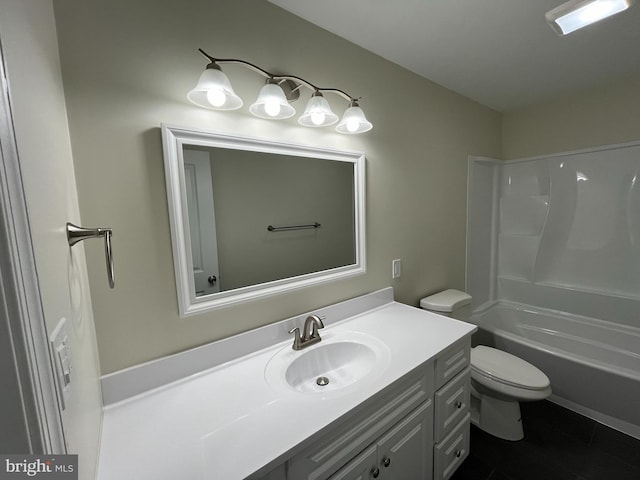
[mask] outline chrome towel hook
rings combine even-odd
[[[115,283],[114,266],[111,242],[112,232],[112,228],[88,228],[80,227],[70,223],[66,223],[67,238],[70,247],[81,241],[91,238],[97,238],[104,237],[107,274],[110,288],[114,289]]]

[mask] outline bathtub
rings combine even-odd
[[[550,379],[553,392],[550,400],[640,439],[640,329],[601,320],[520,304],[500,301],[482,307],[473,312],[470,321],[479,327],[473,343],[490,345],[525,359],[545,372]]]

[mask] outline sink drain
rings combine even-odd
[[[316,382],[318,386],[325,386],[329,384],[329,379],[326,377],[322,376],[317,378]]]

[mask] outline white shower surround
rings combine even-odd
[[[640,250],[640,142],[505,162],[479,158],[470,159],[468,207],[467,289],[474,298],[474,321],[481,327],[478,339],[520,356],[542,369],[551,378],[555,401],[625,432],[640,438],[640,415],[633,407],[640,395]]]
[[[616,297],[634,297],[640,300],[640,145],[630,145],[599,150],[559,155],[539,159],[505,162],[501,168],[498,213],[498,279],[519,282],[526,282],[584,291]]]

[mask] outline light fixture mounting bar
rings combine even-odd
[[[353,97],[342,90],[335,88],[331,88],[319,87],[308,81],[300,77],[291,75],[284,75],[274,74],[267,71],[256,65],[244,60],[229,58],[216,58],[206,53],[203,49],[199,48],[198,51],[210,61],[215,64],[237,64],[242,65],[267,78],[277,80],[289,80],[305,86],[310,89],[317,92],[324,92],[336,94],[351,102],[359,100],[359,98]]]

